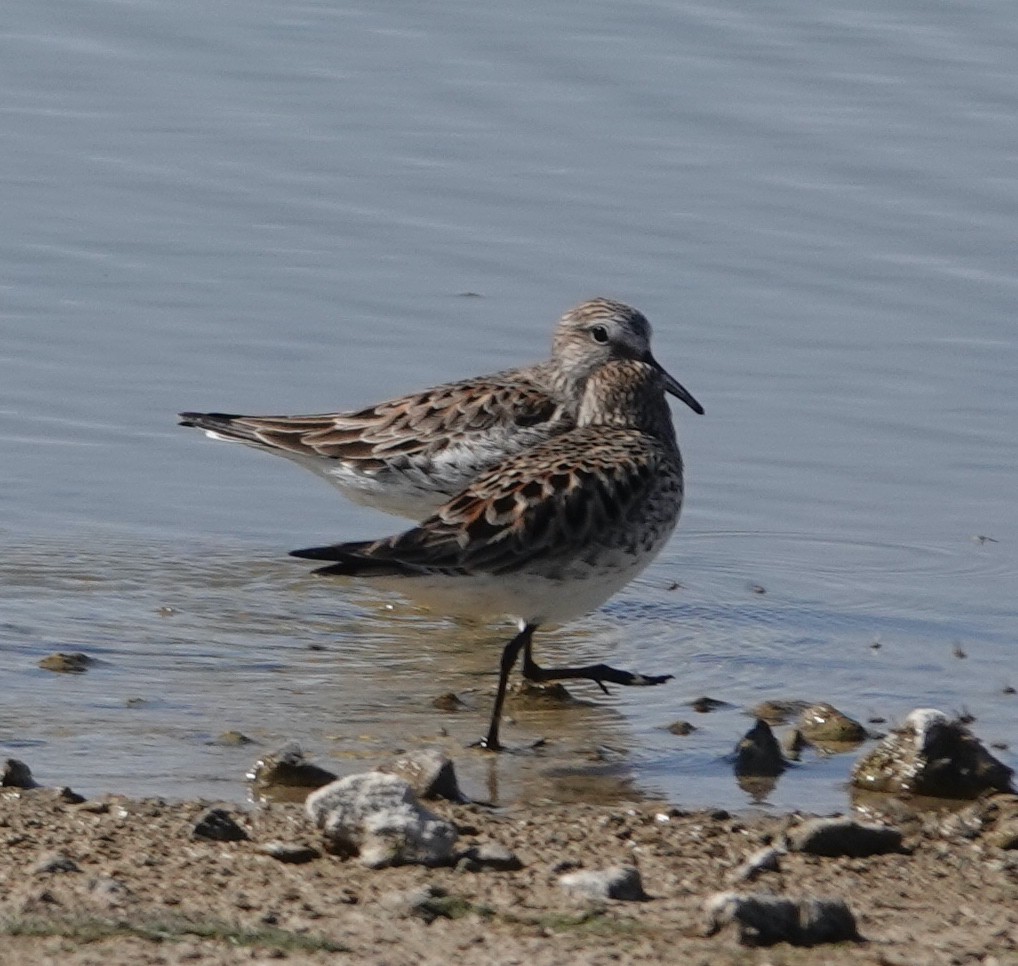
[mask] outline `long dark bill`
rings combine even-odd
[[[698,415],[702,415],[705,411],[703,407],[688,390],[684,387],[659,364],[652,356],[648,362],[662,374],[666,391],[682,401]]]

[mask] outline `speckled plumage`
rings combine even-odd
[[[429,514],[493,464],[574,428],[586,381],[594,370],[610,360],[622,358],[650,359],[651,326],[640,312],[622,303],[601,298],[582,303],[563,315],[554,334],[551,359],[538,364],[442,385],[353,412],[298,416],[244,416],[216,413],[181,412],[181,425],[198,427],[214,438],[237,441],[292,459],[331,482],[353,501],[417,520]],[[695,399],[672,379],[665,388],[697,411],[702,411]]]
[[[498,695],[486,744],[495,749],[507,676],[521,649],[524,654],[524,675],[535,680],[581,677],[624,684],[657,684],[668,677],[645,677],[598,665],[589,668],[544,670],[532,662],[529,643],[536,627],[545,622],[566,620],[594,609],[639,574],[661,550],[678,521],[683,499],[683,467],[665,394],[668,377],[654,362],[623,360],[605,363],[588,378],[574,429],[505,460],[488,470],[414,529],[373,542],[347,543],[295,551],[296,556],[336,562],[317,573],[369,578],[450,613],[515,616],[522,630],[504,650]]]

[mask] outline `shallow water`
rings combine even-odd
[[[725,757],[752,721],[743,711],[764,698],[828,699],[856,718],[898,720],[918,704],[971,712],[984,739],[1014,744],[1018,567],[1018,412],[1014,253],[1018,27],[1007,6],[851,3],[826,12],[806,2],[613,6],[430,5],[172,4],[156,1],[11,6],[0,65],[3,124],[0,334],[0,542],[0,752],[28,760],[40,780],[100,791],[243,798],[242,775],[257,755],[290,737],[345,771],[397,748],[436,741],[454,753],[470,793],[497,798],[663,794],[679,804],[747,805]],[[656,354],[708,408],[704,418],[676,408],[687,467],[687,503],[678,533],[656,565],[596,615],[538,638],[538,653],[677,675],[673,683],[651,690],[573,689],[584,704],[520,713],[506,735],[520,751],[497,759],[462,747],[483,731],[503,628],[458,626],[351,586],[322,586],[284,551],[318,541],[389,533],[399,522],[348,504],[295,466],[173,426],[177,409],[304,413],[364,404],[404,390],[541,357],[555,317],[578,300],[601,292],[634,302],[656,323]],[[850,757],[812,758],[785,775],[765,801],[772,807],[843,808]],[[52,675],[36,663],[55,650],[83,650],[100,661],[84,675]],[[450,689],[465,696],[468,710],[442,715],[429,702]],[[707,693],[731,708],[696,716],[686,702]],[[229,728],[257,739],[253,750],[214,743]],[[699,727],[683,739],[662,729],[680,717]]]

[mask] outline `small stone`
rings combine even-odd
[[[381,908],[397,918],[419,918],[429,924],[439,918],[457,919],[471,912],[484,912],[483,908],[475,905],[464,898],[449,894],[439,886],[426,885],[413,889],[396,891],[382,895],[378,901]]]
[[[773,777],[781,774],[787,766],[778,743],[769,725],[760,718],[756,723],[737,744],[735,751],[735,774],[740,777]]]
[[[38,784],[34,779],[27,764],[17,759],[10,758],[6,760],[0,781],[0,786],[26,789],[39,788]]]
[[[674,735],[681,736],[687,736],[697,730],[693,724],[685,720],[678,720],[667,726],[667,731]]]
[[[639,870],[634,866],[618,866],[602,870],[586,870],[568,873],[559,878],[559,884],[565,890],[578,897],[596,900],[645,901],[648,897],[644,891]]]
[[[192,837],[224,842],[229,841],[241,841],[246,840],[250,837],[245,830],[239,826],[226,810],[219,808],[210,808],[199,817],[192,831]]]
[[[1018,849],[1018,818],[1003,821],[986,836],[987,843],[996,848],[1004,850],[1013,850]]]
[[[839,856],[862,857],[901,851],[903,835],[900,830],[884,826],[859,823],[849,818],[815,818],[807,821],[787,832],[789,850],[830,857]]]
[[[322,853],[317,849],[309,845],[288,843],[280,841],[269,841],[258,846],[258,851],[285,864],[304,864],[320,857]]]
[[[828,703],[818,703],[810,706],[803,711],[800,717],[798,726],[804,737],[811,742],[824,744],[829,743],[837,744],[844,743],[858,744],[867,738],[866,728],[857,721],[849,717]]]
[[[88,888],[91,897],[100,904],[109,907],[117,907],[122,905],[132,894],[128,886],[122,881],[112,877],[99,877],[89,881]]]
[[[734,883],[754,881],[763,872],[780,872],[780,857],[786,853],[783,849],[772,847],[765,847],[751,854],[731,875],[730,881]]]
[[[213,743],[217,745],[232,747],[238,747],[253,744],[254,740],[239,731],[233,730],[229,730],[220,734]]]
[[[694,712],[704,714],[713,712],[731,706],[726,702],[706,696],[703,696],[692,701],[690,706]]]
[[[64,653],[60,652],[46,657],[39,661],[38,666],[42,669],[62,673],[82,673],[95,663],[94,659],[83,653],[78,652],[72,653]]]
[[[308,761],[299,745],[292,741],[276,751],[266,755],[258,761],[247,777],[257,785],[260,790],[267,790],[275,787],[305,789],[315,789],[323,787],[336,779],[335,774]]]
[[[346,777],[317,790],[308,796],[305,808],[308,815],[323,831],[329,851],[344,856],[357,856],[361,863],[371,868],[408,864],[439,865],[450,861],[457,834],[456,827],[419,806],[409,784],[397,776],[380,772],[369,772]]]
[[[438,696],[432,700],[432,705],[435,709],[446,712],[459,712],[467,707],[466,703],[453,692],[447,692]]]
[[[705,935],[712,936],[729,924],[736,925],[740,942],[747,945],[770,945],[781,942],[804,946],[855,940],[859,938],[854,916],[843,900],[808,897],[798,900],[762,893],[750,895],[724,891],[709,897],[705,904],[706,920]]]
[[[82,871],[75,861],[63,853],[55,853],[44,857],[36,862],[31,869],[32,873],[37,875],[44,874],[50,874],[77,873]]]
[[[378,770],[385,773],[397,775],[407,781],[416,796],[425,799],[444,799],[455,802],[467,801],[460,789],[452,760],[437,749],[423,749],[402,755],[391,762],[381,766]]]
[[[522,868],[523,864],[515,853],[500,843],[486,842],[473,847],[466,850],[457,866],[459,868],[461,863],[466,871],[479,871],[487,869],[497,871],[516,871]]]

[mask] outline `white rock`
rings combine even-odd
[[[599,871],[587,870],[574,872],[563,875],[559,878],[559,885],[567,891],[584,898],[599,900],[644,901],[647,897],[643,887],[639,870],[633,866],[618,866]]]
[[[330,851],[345,855],[356,855],[362,863],[371,868],[405,864],[437,865],[449,861],[458,833],[452,825],[418,805],[409,783],[396,776],[374,771],[337,780],[312,793],[306,801],[306,813],[323,831]]]

